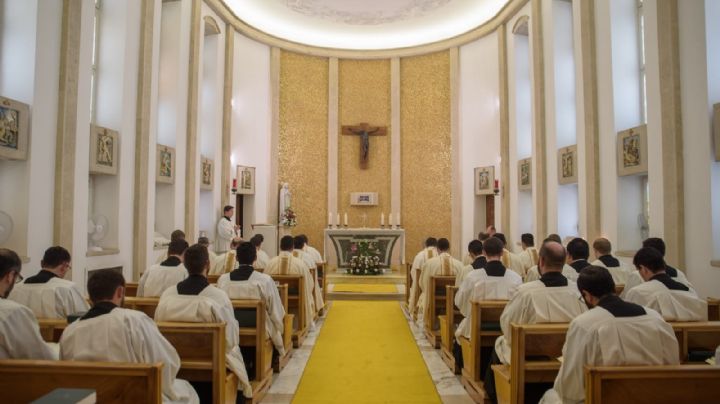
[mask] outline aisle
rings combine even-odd
[[[293,402],[298,404],[313,403],[440,403],[440,399],[412,334],[397,302],[381,301],[335,301],[324,324],[304,372]]]

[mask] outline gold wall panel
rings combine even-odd
[[[451,117],[450,59],[448,51],[426,55],[401,59],[401,128],[402,224],[406,231],[406,256],[409,261],[421,248],[425,238],[432,236],[437,238],[444,237],[449,239],[451,235]]]
[[[342,136],[340,126],[337,131],[338,141],[338,164],[339,168],[338,181],[338,209],[341,213],[348,212],[348,223],[350,227],[359,227],[363,225],[362,215],[366,214],[366,227],[379,227],[381,212],[387,215],[390,211],[390,121],[391,117],[390,100],[390,60],[339,60],[339,125],[356,125],[364,121],[373,126],[384,126],[388,128],[386,136],[370,136],[369,158],[367,168],[360,169],[360,136]],[[370,207],[350,207],[350,192],[377,192],[379,200],[378,206]]]
[[[280,183],[288,181],[292,195],[292,207],[296,214],[298,224],[293,230],[293,235],[306,233],[312,245],[321,250],[323,245],[323,233],[327,220],[327,198],[328,158],[327,130],[328,112],[328,59],[308,56],[282,51],[280,58],[280,89],[278,178]]]

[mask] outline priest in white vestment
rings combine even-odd
[[[162,390],[164,403],[199,403],[199,399],[193,387],[186,381],[176,378],[181,362],[176,350],[160,332],[155,322],[143,312],[120,307],[124,298],[125,281],[122,275],[109,269],[95,271],[88,282],[88,289],[93,306],[83,317],[69,325],[63,332],[60,342],[60,352],[62,360],[110,362],[145,363],[162,363]]]
[[[44,342],[40,333],[36,317],[28,307],[6,299],[17,282],[22,281],[21,271],[22,263],[20,257],[12,250],[0,248],[0,359],[21,359],[54,360],[57,356],[48,344]]]
[[[257,259],[256,247],[250,243],[242,243],[238,249],[237,259],[239,264],[238,268],[229,273],[221,275],[217,284],[218,288],[226,292],[231,299],[245,299],[256,300],[261,299],[264,303],[267,316],[266,330],[280,356],[284,356],[285,352],[282,334],[284,327],[285,310],[282,304],[278,289],[273,280],[269,275],[256,271],[253,267],[253,262]]]
[[[560,403],[582,403],[585,398],[584,366],[589,365],[601,366],[658,365],[679,365],[678,344],[672,327],[654,310],[624,301],[614,294],[615,284],[607,268],[590,265],[581,272],[577,284],[585,302],[591,309],[571,321],[563,349],[563,360],[553,388],[544,394],[541,404]]]
[[[262,234],[256,234],[251,238],[250,242],[255,246],[256,250],[257,258],[254,263],[253,267],[261,272],[266,268],[268,263],[270,259],[268,255],[262,248],[262,243],[264,242],[264,238]]]
[[[171,234],[170,242],[181,239],[185,240],[186,237],[184,232],[183,231],[178,229],[179,230],[174,230]],[[159,256],[155,263],[159,264],[166,260],[167,259],[169,255],[167,250],[160,256]],[[169,244],[168,247],[169,249]]]
[[[429,311],[429,301],[427,298],[428,292],[431,286],[431,277],[436,276],[448,276],[457,277],[463,273],[464,267],[461,262],[454,258],[449,253],[450,245],[449,240],[442,238],[438,240],[437,248],[439,255],[426,261],[422,267],[421,278],[419,283],[421,291],[419,299],[418,307],[423,316],[430,315]]]
[[[600,237],[593,242],[593,249],[596,260],[590,263],[592,265],[606,267],[611,274],[616,285],[625,285],[629,274],[631,273],[632,269],[627,266],[622,264],[616,257],[612,256],[612,245],[608,239]]]
[[[183,239],[172,241],[168,249],[168,258],[160,264],[153,265],[143,273],[138,283],[137,297],[159,297],[168,288],[176,285],[181,281],[187,278],[188,274],[183,262],[183,257],[185,250],[189,247],[187,242]]]
[[[621,297],[625,299],[629,291],[636,286],[642,284],[644,280],[637,270],[631,270],[627,278],[623,292],[621,293]],[[665,272],[674,280],[692,288],[691,284],[683,272],[667,264],[666,262]],[[643,247],[648,247],[653,248],[660,252],[664,259],[666,251],[666,246],[664,242],[661,238],[649,238],[643,241]]]
[[[505,235],[502,233],[496,233],[492,236],[501,240],[504,246],[503,256],[502,256],[501,260],[504,266],[514,271],[523,278],[525,274],[523,263],[519,255],[511,252],[507,247],[507,241]]]
[[[314,281],[311,273],[310,273],[306,263],[292,255],[294,245],[292,236],[284,236],[280,241],[281,253],[276,257],[271,259],[267,267],[264,272],[269,275],[302,275],[304,282],[304,299],[305,303],[303,307],[305,317],[309,326],[314,329],[315,302],[313,295]]]
[[[199,245],[193,245],[185,251],[185,265],[189,273],[189,277],[174,287],[169,288],[161,295],[155,315],[155,321],[209,323],[224,322],[226,326],[226,366],[239,378],[238,390],[242,390],[244,397],[252,397],[252,390],[239,345],[239,326],[234,314],[232,304],[227,294],[214,286],[210,285],[207,279],[207,274],[210,263],[206,248]]]
[[[307,253],[304,250],[306,246],[305,239],[303,236],[296,236],[293,240],[294,248],[292,255],[296,258],[301,259],[306,265],[311,273],[315,272],[317,276],[313,276],[313,295],[316,312],[321,310],[324,306],[324,303],[322,295],[322,291],[320,287],[317,275],[317,262]]]
[[[227,252],[231,247],[232,241],[240,238],[237,235],[238,226],[233,223],[232,218],[234,214],[234,207],[228,205],[223,208],[223,216],[218,220],[216,236],[216,253],[222,253]]]
[[[410,269],[411,281],[408,306],[409,314],[412,315],[417,309],[420,291],[419,282],[416,278],[417,276],[417,269],[421,269],[426,261],[437,256],[438,255],[437,248],[437,239],[433,237],[428,237],[425,242],[425,248],[414,256],[413,262]]]
[[[529,233],[525,233],[521,235],[521,246],[523,251],[519,255],[519,256],[523,266],[523,274],[527,274],[527,271],[532,267],[537,265],[539,258],[539,254],[538,250],[534,247],[534,236]]]
[[[695,291],[689,287],[671,278],[666,272],[665,262],[660,252],[650,247],[644,247],[637,252],[634,258],[634,265],[638,268],[638,272],[645,282],[629,290],[626,296],[627,301],[642,305],[658,311],[666,321],[678,322],[687,321],[707,321],[708,317],[706,300],[699,298]]]
[[[58,246],[47,248],[41,262],[41,271],[34,276],[27,278],[16,286],[10,294],[9,299],[29,307],[37,318],[46,318],[63,319],[73,314],[78,314],[87,311],[89,307],[80,288],[73,281],[62,279],[71,267],[71,256],[65,248]]]
[[[228,251],[217,255],[214,261],[211,260],[211,267],[209,273],[211,275],[221,275],[225,273],[228,273],[237,268],[236,251],[237,247],[241,244],[239,240],[233,240]]]

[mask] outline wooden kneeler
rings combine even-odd
[[[439,325],[436,329],[436,323],[438,320],[438,316],[444,313],[446,309],[445,306],[446,303],[445,298],[446,286],[453,286],[455,282],[455,276],[430,276],[430,282],[429,289],[425,294],[426,299],[428,300],[427,309],[423,316],[424,332],[425,336],[434,348],[439,348],[441,339]]]
[[[305,302],[305,281],[302,275],[284,275],[275,274],[271,275],[274,280],[282,285],[287,285],[288,289],[288,304],[286,307],[286,313],[291,313],[294,315],[292,339],[293,347],[298,348],[303,342],[309,331],[309,326],[311,319],[306,319],[304,308],[305,304],[311,304],[311,302]]]
[[[456,374],[460,374],[461,370],[456,364],[453,349],[455,338],[455,330],[463,318],[461,312],[456,307],[454,302],[456,293],[458,289],[457,286],[446,286],[445,305],[445,310],[444,314],[439,316],[441,343],[440,341],[441,356],[446,365]]]

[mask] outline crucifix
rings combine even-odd
[[[385,136],[387,133],[387,127],[372,127],[367,123],[360,123],[359,125],[353,126],[342,126],[342,135],[355,135],[360,136],[360,167],[365,170],[367,167],[369,156],[369,136]]]

